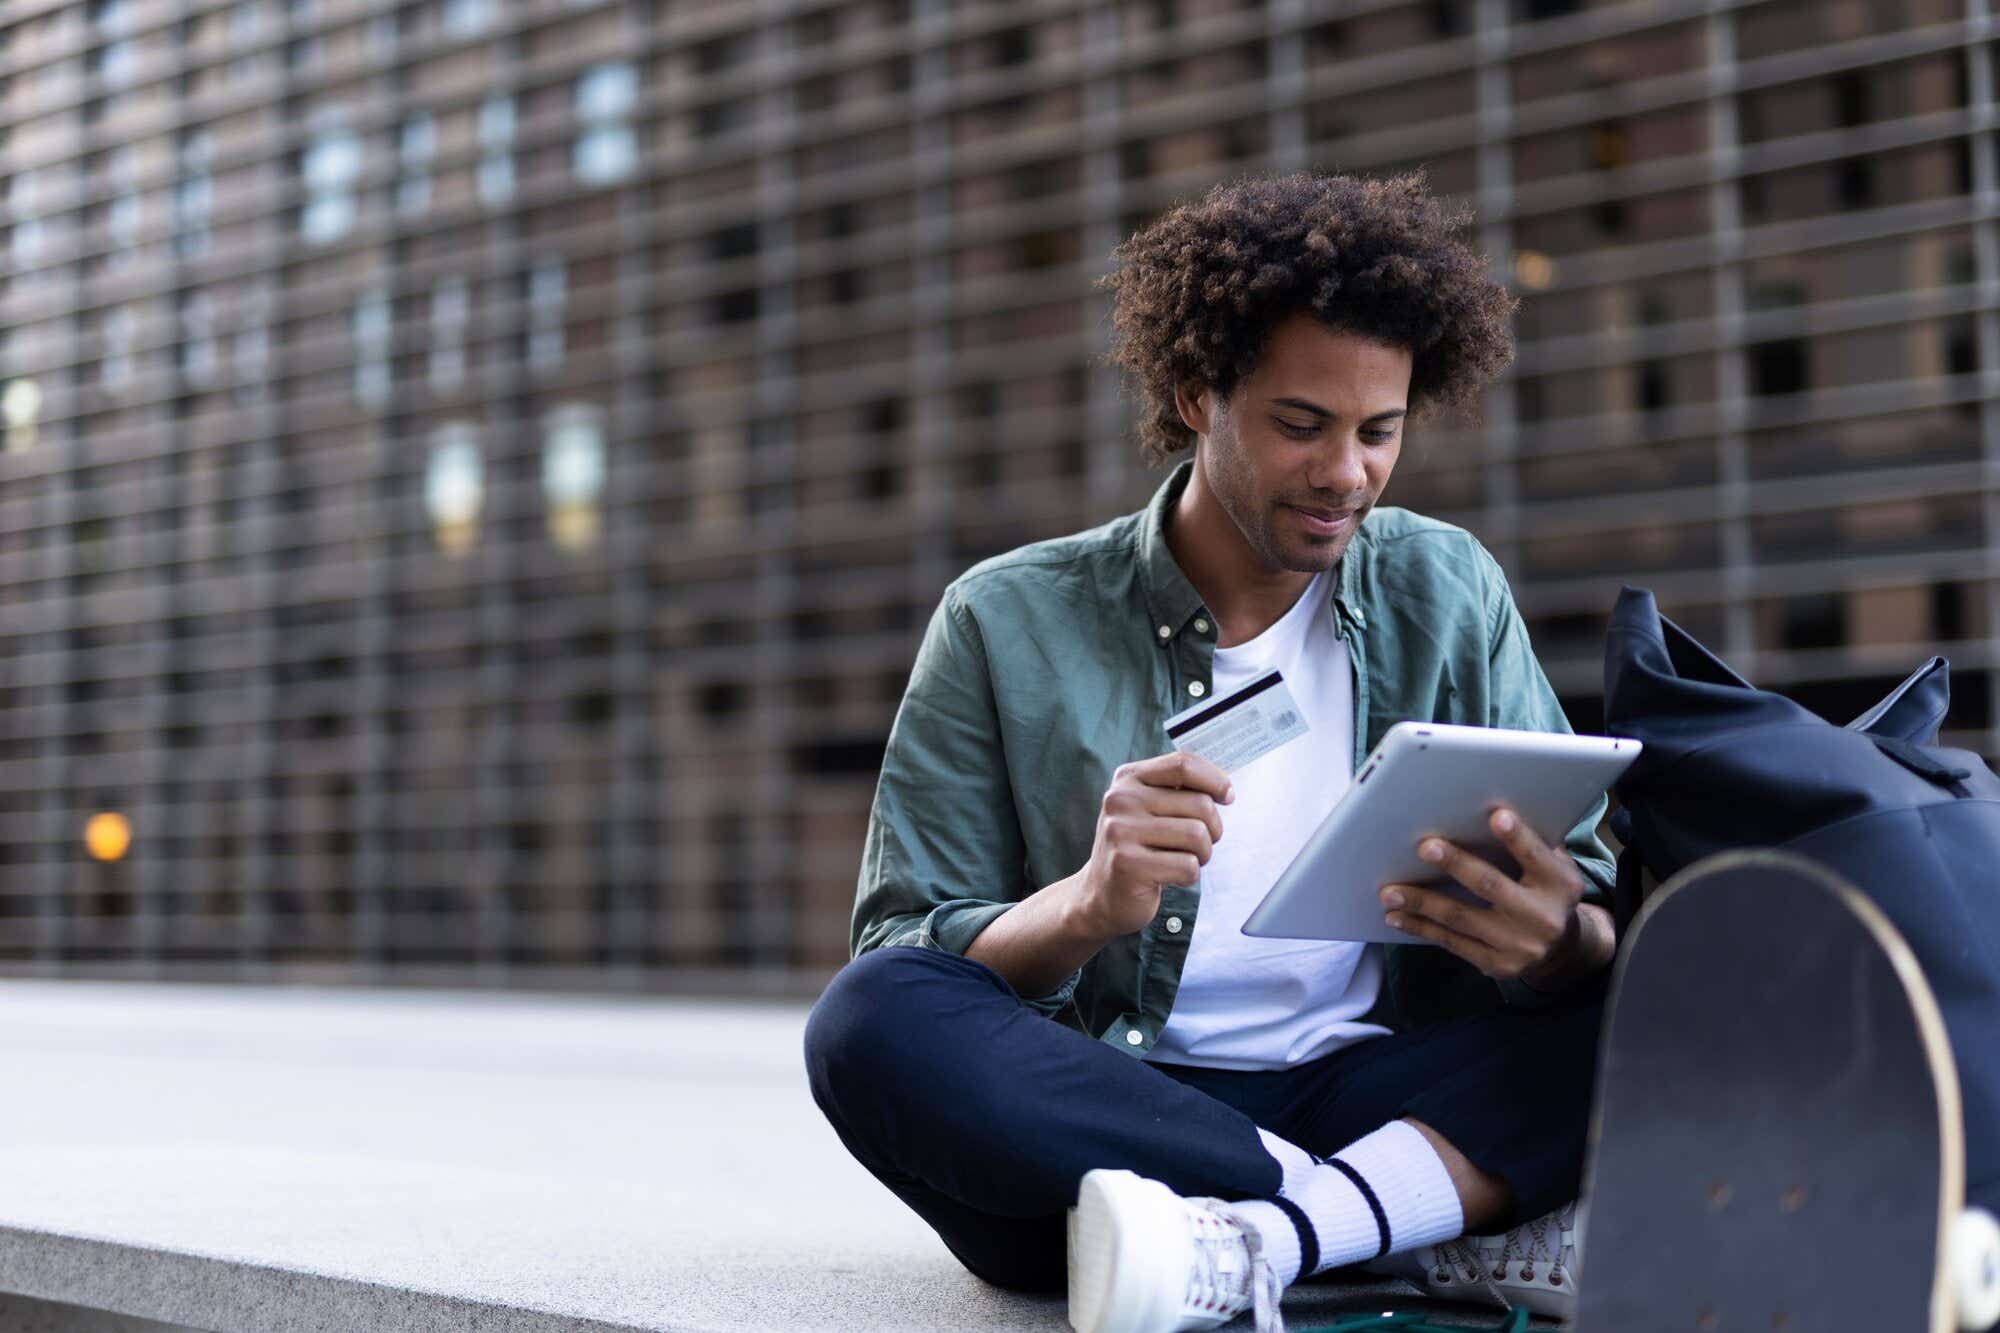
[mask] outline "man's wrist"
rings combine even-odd
[[[1573,910],[1564,935],[1543,967],[1522,973],[1520,980],[1531,989],[1546,994],[1558,993],[1594,975],[1608,963],[1615,949],[1615,936],[1607,912],[1595,904],[1579,903]]]
[[[1051,887],[1059,888],[1062,908],[1060,916],[1061,928],[1066,938],[1076,945],[1090,947],[1093,953],[1117,937],[1117,932],[1107,930],[1089,890],[1087,866]]]

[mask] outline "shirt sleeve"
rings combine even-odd
[[[987,655],[979,630],[956,587],[947,590],[926,630],[887,744],[866,833],[849,944],[854,956],[879,946],[913,945],[964,954],[979,933],[1027,892],[1025,844],[1015,809]],[[1054,1014],[1070,1002],[1081,970],[1046,997],[1023,997],[1043,1013]]]
[[[1489,633],[1489,726],[1567,734],[1573,731],[1532,649],[1528,633],[1497,562],[1487,555]],[[1610,909],[1616,872],[1614,858],[1595,833],[1609,803],[1601,794],[1565,836],[1565,846],[1586,879],[1583,901]],[[1508,1002],[1532,1008],[1550,1002],[1555,996],[1518,982],[1500,984]]]

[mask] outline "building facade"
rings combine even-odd
[[[1996,754],[2000,424],[1993,27],[1986,0],[1019,0],[89,0],[13,0],[0,24],[0,970],[736,988],[804,985],[839,964],[872,778],[920,629],[948,578],[981,556],[1122,513],[1149,492],[1118,380],[1102,365],[1108,310],[1091,285],[1119,238],[1176,201],[1241,172],[1411,170],[1477,210],[1476,242],[1522,298],[1519,356],[1477,425],[1415,429],[1387,498],[1474,528],[1507,565],[1543,660],[1579,727],[1596,726],[1603,619],[1621,582],[1637,582],[1747,673],[1843,720],[1933,650],[1959,668],[1952,739]]]

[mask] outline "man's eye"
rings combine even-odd
[[[1281,430],[1287,434],[1297,437],[1309,436],[1317,431],[1317,425],[1298,426],[1288,422],[1278,421],[1277,423]]]
[[[1363,438],[1379,442],[1385,442],[1394,438],[1395,432],[1391,430],[1382,431],[1364,432]]]

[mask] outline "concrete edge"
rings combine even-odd
[[[0,1226],[0,1292],[198,1329],[205,1333],[349,1333],[355,1329],[428,1333],[636,1333],[641,1326],[599,1320],[320,1273],[274,1267],[244,1260],[142,1246],[96,1237]],[[701,1333],[697,1328],[661,1326],[644,1328],[644,1333]]]

